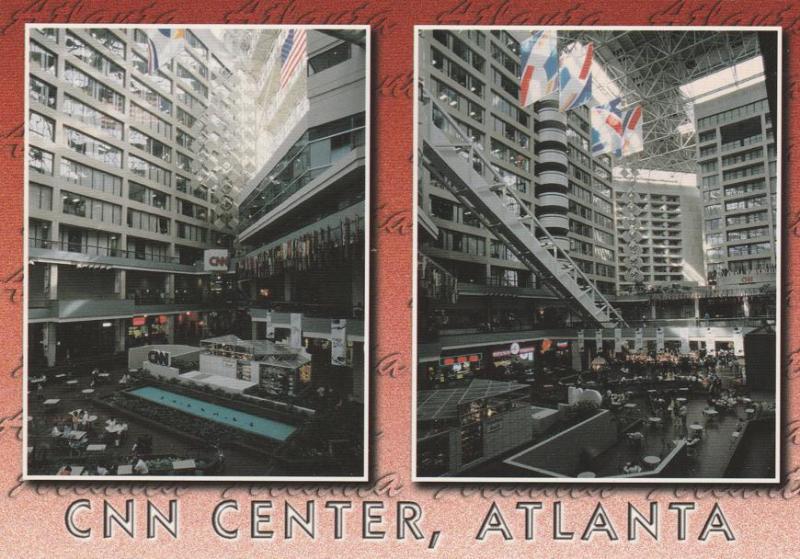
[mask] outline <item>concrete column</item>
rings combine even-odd
[[[167,339],[169,344],[173,344],[175,337],[175,325],[176,315],[172,314],[167,316],[166,333]]]
[[[650,310],[651,320],[656,320],[657,318],[656,306],[654,302],[651,302]]]
[[[168,273],[165,277],[164,284],[165,294],[165,298],[169,301],[173,301],[175,294],[175,277],[173,273]]]
[[[253,340],[257,339],[257,324],[255,321],[251,321],[251,339]]]
[[[115,337],[115,352],[124,352],[126,348],[127,330],[127,319],[118,319],[114,321]]]
[[[53,367],[56,363],[56,356],[57,340],[56,323],[52,322],[48,322],[43,327],[43,350],[46,357],[48,367]]]
[[[539,127],[539,132],[536,147],[539,155],[534,169],[537,180],[534,189],[537,202],[537,214],[544,227],[562,250],[569,250],[569,242],[567,235],[569,228],[568,211],[569,201],[567,197],[568,189],[568,165],[566,128],[567,124],[567,115],[559,110],[559,99],[548,98],[539,101],[534,105]]]
[[[749,318],[751,314],[751,309],[749,299],[746,295],[743,299],[743,311],[745,318]]]
[[[50,264],[46,272],[48,274],[47,289],[47,296],[49,300],[54,301],[58,299],[58,264]]]
[[[126,299],[127,294],[126,281],[126,270],[122,269],[116,269],[115,272],[115,280],[114,291],[118,296],[119,299]]]
[[[292,288],[293,284],[292,279],[292,274],[289,272],[284,272],[284,301],[292,301]]]
[[[700,319],[700,310],[699,299],[697,296],[694,300],[694,315],[695,319]]]

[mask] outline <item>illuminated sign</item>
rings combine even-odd
[[[204,271],[215,272],[228,272],[230,261],[229,254],[227,249],[208,249],[204,251]]]
[[[456,364],[480,363],[481,358],[482,354],[471,354],[469,355],[455,356],[442,358],[440,361],[440,365],[448,366],[452,366]]]
[[[522,358],[527,358],[527,354],[533,353],[536,350],[534,345],[521,347],[518,343],[514,342],[507,349],[494,351],[492,353],[492,357],[496,358],[510,356],[510,355],[519,356]]]

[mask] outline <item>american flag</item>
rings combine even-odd
[[[291,77],[297,67],[306,55],[307,36],[305,29],[289,29],[281,47],[281,64],[280,87],[284,87]]]

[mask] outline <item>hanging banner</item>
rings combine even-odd
[[[302,347],[302,313],[290,313],[290,338],[289,343],[290,347],[297,348]]]
[[[331,364],[338,366],[346,366],[346,361],[347,348],[346,341],[346,320],[342,319],[339,320],[335,319],[331,321]]]
[[[585,341],[584,335],[584,331],[583,330],[579,330],[577,336],[578,334],[578,348],[581,353],[584,349]]]
[[[593,58],[593,43],[585,44],[575,42],[566,47],[560,58],[559,83],[560,111],[564,112],[589,103],[592,98],[592,80],[591,69]]]
[[[548,95],[555,93],[558,88],[558,68],[559,64],[557,46],[557,34],[555,30],[548,29],[536,31],[526,40],[521,43],[520,48],[521,74],[519,92],[519,101],[522,106],[528,106]]]
[[[680,335],[681,337],[680,342],[681,344],[680,349],[680,353],[686,355],[690,353],[689,334],[689,328],[682,328]]]
[[[617,97],[606,104],[591,107],[591,123],[592,127],[591,138],[592,157],[607,153],[619,157],[622,153],[623,115],[620,109],[621,99]]]
[[[644,352],[643,332],[643,328],[637,328],[635,332],[635,339],[634,350],[638,352]]]
[[[624,157],[639,152],[643,151],[642,111],[641,105],[637,105],[623,113],[623,130],[622,137],[621,156]]]
[[[665,351],[664,330],[663,328],[656,328],[656,349],[657,353],[662,353]]]
[[[272,311],[267,311],[266,328],[266,339],[271,341],[275,341],[275,328],[272,319]]]
[[[595,338],[596,350],[598,354],[603,352],[603,330],[598,328],[595,332]]]
[[[614,328],[614,341],[615,353],[619,353],[622,352],[622,346],[623,348],[622,339],[622,328]]]

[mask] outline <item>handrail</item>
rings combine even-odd
[[[503,190],[503,195],[512,197],[519,208],[527,214],[525,218],[530,220],[538,230],[542,232],[549,242],[550,246],[541,243],[543,248],[553,251],[553,256],[558,260],[565,260],[583,281],[591,288],[594,302],[598,304],[597,298],[599,298],[601,306],[608,310],[622,326],[627,323],[618,311],[610,303],[594,284],[575,263],[566,251],[560,248],[547,229],[543,227],[532,211],[528,208],[514,191],[510,189],[500,174],[495,171],[490,161],[477,149],[472,139],[462,131],[456,120],[441,106],[420,82],[419,86],[422,96],[422,102],[427,97],[433,107],[437,108],[464,143],[463,147],[468,147],[471,157],[477,156],[483,166],[489,170],[496,182],[496,186]],[[519,219],[523,219],[523,216],[515,216]],[[454,143],[454,147],[460,147]]]

